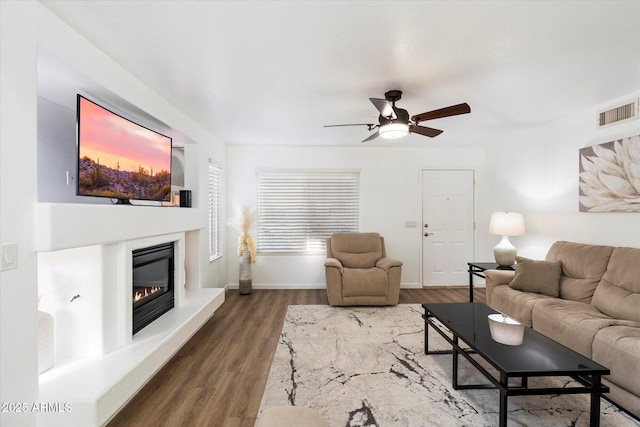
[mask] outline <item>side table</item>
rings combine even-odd
[[[469,302],[474,302],[473,298],[474,288],[473,281],[474,275],[485,279],[485,275],[482,273],[486,270],[492,269],[511,270],[511,271],[515,270],[514,265],[506,267],[500,265],[494,262],[468,262],[469,284]]]

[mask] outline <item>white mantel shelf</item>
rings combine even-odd
[[[109,243],[172,233],[207,228],[208,214],[205,209],[189,208],[121,205],[102,205],[63,203],[36,203],[34,207],[35,213],[34,235],[36,252],[43,252]]]
[[[217,308],[224,302],[224,289],[198,289],[187,291],[185,304],[180,307],[176,307],[146,327],[134,336],[132,344],[103,356],[89,359],[40,375],[40,402],[68,402],[71,406],[70,412],[44,412],[39,414],[38,425],[55,426],[90,425],[97,426],[106,424],[113,416],[191,337],[214,313]]]

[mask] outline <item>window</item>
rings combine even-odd
[[[209,225],[209,248],[210,254],[209,259],[213,260],[222,256],[221,249],[221,229],[220,225],[221,203],[221,190],[222,168],[210,160],[208,170],[208,189],[209,197],[208,203]]]
[[[359,171],[338,171],[284,170],[282,171],[259,171],[258,176],[258,216],[257,251],[263,253],[323,253],[325,249],[325,240],[335,232],[350,232],[359,231]]]

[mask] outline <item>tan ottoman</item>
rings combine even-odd
[[[256,420],[255,427],[298,427],[302,426],[309,427],[329,427],[329,423],[316,411],[310,408],[291,406],[283,406],[281,407],[272,407],[265,410]]]

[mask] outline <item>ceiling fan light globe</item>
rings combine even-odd
[[[406,136],[409,132],[409,125],[405,123],[390,123],[380,127],[379,131],[380,137],[388,139],[395,139],[400,138]]]

